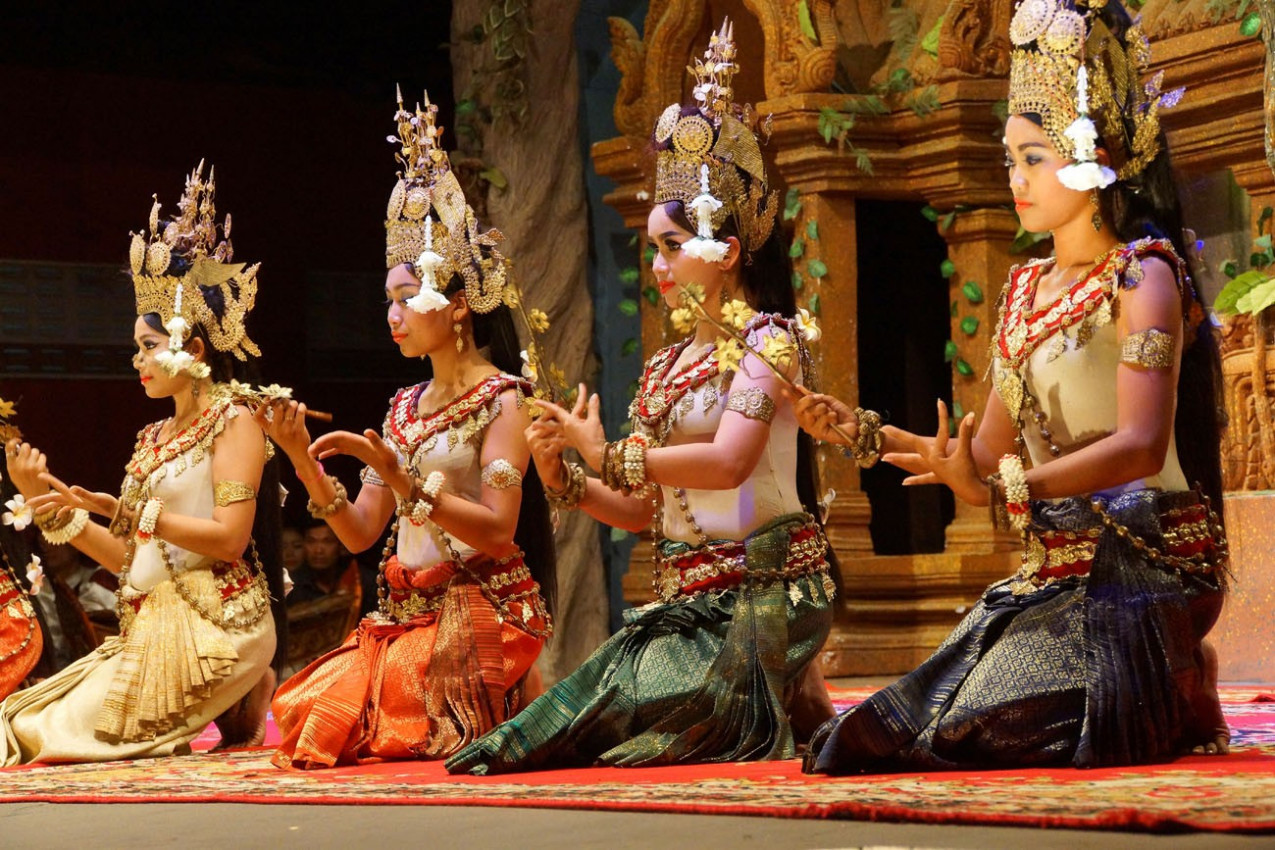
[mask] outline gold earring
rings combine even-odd
[[[724,307],[730,301],[729,295],[727,291],[727,287],[723,284],[719,291],[719,298],[720,306]]]
[[[194,381],[192,384],[192,398],[197,401],[199,397],[200,393],[200,382]]]
[[[1091,190],[1090,201],[1094,209],[1091,219],[1091,223],[1096,233],[1102,231],[1103,222],[1101,214],[1100,204],[1097,189]]]
[[[458,353],[462,353],[465,348],[465,341],[463,335],[463,330],[462,325],[457,321],[453,326],[453,331],[456,335],[456,340],[455,345]]]

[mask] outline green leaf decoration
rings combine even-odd
[[[658,306],[660,299],[660,295],[657,288],[653,286],[647,286],[642,291],[643,297],[653,306]]]
[[[971,315],[965,317],[961,320],[960,327],[963,333],[967,335],[972,336],[976,333],[979,326],[979,321],[977,317]]]
[[[856,168],[861,172],[870,176],[874,176],[874,167],[868,153],[863,150],[856,150]]]
[[[1271,279],[1255,286],[1247,293],[1238,300],[1237,305],[1241,312],[1245,312],[1255,316],[1275,304],[1275,279]]]
[[[964,418],[965,412],[960,402],[954,400],[951,408],[954,419],[958,421]]]
[[[500,169],[493,166],[484,169],[479,172],[479,176],[487,181],[498,190],[502,190],[508,187],[508,181],[506,177]]]
[[[958,314],[959,310],[959,306],[958,302],[954,300],[951,304],[950,311],[951,318],[956,318]]]
[[[1026,230],[1020,226],[1017,234],[1012,242],[1009,250],[1011,254],[1020,254],[1029,250],[1038,243],[1051,237],[1048,232],[1040,233],[1031,232]]]
[[[803,240],[799,238],[793,240],[789,250],[789,258],[796,259],[802,257],[805,251],[805,245]]]
[[[1258,12],[1254,11],[1247,14],[1241,23],[1240,30],[1241,34],[1247,37],[1257,37],[1261,31],[1261,19]]]
[[[1240,312],[1239,301],[1253,289],[1267,279],[1267,275],[1260,271],[1251,270],[1232,279],[1223,287],[1214,301],[1213,308],[1217,313],[1225,315],[1233,314]]]
[[[959,374],[965,377],[973,377],[974,371],[968,362],[961,358],[956,358],[956,369]]]
[[[619,272],[619,277],[622,282],[627,285],[632,285],[637,283],[640,279],[640,272],[638,268],[634,267],[626,267]]]
[[[1264,207],[1258,219],[1257,226],[1259,233],[1264,233],[1268,222],[1275,216],[1275,209],[1269,207]]]
[[[798,271],[794,271],[792,277],[792,286],[794,290],[800,291],[803,287],[804,282],[802,274]]]
[[[821,301],[818,293],[814,293],[810,297],[808,301],[809,310],[813,315],[817,316],[821,315]]]
[[[652,264],[656,254],[656,248],[652,245],[647,245],[643,252],[643,258],[644,264],[648,265],[648,266]]]
[[[953,261],[946,259],[941,263],[940,270],[941,276],[946,279],[951,278],[956,272],[956,267]]]
[[[984,295],[980,285],[973,281],[966,281],[962,287],[962,292],[968,301],[972,304],[979,304],[984,300]]]
[[[1219,265],[1219,271],[1227,277],[1233,279],[1238,275],[1238,263],[1234,260],[1227,260]]]
[[[959,353],[959,350],[956,342],[952,340],[947,340],[945,344],[944,362],[950,362],[956,358]]]
[[[926,205],[921,210],[921,216],[931,223],[937,222],[939,215],[937,211],[931,205]]]
[[[818,241],[819,238],[817,220],[812,219],[807,222],[806,231],[807,238],[813,241]]]
[[[630,356],[639,350],[639,341],[635,338],[627,338],[621,346],[621,356]]]
[[[634,316],[638,315],[639,309],[638,303],[633,299],[623,299],[618,304],[618,308],[620,312],[628,316]]]
[[[1263,234],[1253,241],[1254,246],[1260,250],[1265,251],[1272,248],[1272,238],[1271,234]]]
[[[821,279],[829,273],[826,265],[821,259],[812,259],[807,264],[807,272],[813,277],[817,279]]]
[[[610,540],[614,543],[618,543],[623,542],[632,536],[631,533],[621,528],[612,527],[610,531]]]
[[[941,31],[945,16],[945,14],[939,16],[932,28],[921,41],[919,46],[924,52],[937,59],[938,57],[938,47]]]
[[[797,11],[798,19],[801,31],[809,41],[817,45],[819,42],[811,17],[807,0],[799,0],[797,7]]]
[[[462,100],[455,105],[454,112],[457,117],[468,115],[474,113],[477,109],[477,102],[471,98],[467,98]]]
[[[796,219],[800,213],[802,208],[801,196],[799,190],[795,188],[790,188],[785,195],[785,202],[783,216],[783,221],[790,221]]]
[[[943,216],[940,226],[940,231],[945,233],[951,226],[956,218],[957,210],[953,210]]]

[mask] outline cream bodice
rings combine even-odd
[[[1152,251],[1161,257],[1165,248],[1159,242],[1122,245],[1051,304],[1034,305],[1036,282],[1049,261],[1029,264],[1012,272],[994,344],[993,383],[1012,418],[1022,405],[1023,436],[1031,462],[1035,467],[1052,461],[1048,443],[1033,415],[1037,408],[1045,414],[1044,426],[1064,457],[1115,432],[1118,422],[1117,374],[1122,349],[1114,318],[1118,311],[1121,292],[1141,281],[1141,257]],[[1185,490],[1189,488],[1178,459],[1175,439],[1171,436],[1164,464],[1156,475],[1131,480],[1106,492],[1112,494],[1137,489]],[[1016,386],[1019,379],[1038,407],[1024,407]]]
[[[529,388],[522,380],[501,374],[490,377],[442,410],[423,418],[419,417],[419,400],[425,384],[401,390],[393,399],[384,426],[385,438],[404,464],[409,467],[423,480],[432,472],[439,471],[446,476],[444,491],[474,502],[480,502],[482,486],[482,446],[487,426],[499,416],[502,408],[501,394],[511,389],[516,390],[519,405]],[[475,553],[475,549],[432,523],[417,525],[404,519],[398,523],[396,553],[401,563],[412,568],[423,568],[452,558],[452,550],[464,560]]]
[[[696,523],[709,539],[742,539],[755,529],[779,516],[803,511],[796,487],[798,426],[791,406],[776,398],[776,407],[765,448],[745,482],[732,490],[685,489],[685,500]],[[666,446],[713,441],[724,415],[732,388],[732,373],[720,374],[710,368],[711,377],[691,380],[689,389],[670,405],[664,425],[667,430]],[[660,386],[675,388],[701,366],[712,347],[701,352],[688,351],[686,343],[658,352],[648,365],[641,392],[660,391]],[[669,539],[697,543],[699,539],[679,505],[676,488],[661,486],[663,509],[662,534]],[[750,346],[761,348],[761,338],[774,330],[763,316],[761,325],[748,335]],[[661,364],[661,356],[673,362]]]
[[[230,420],[243,413],[230,404],[215,404],[209,408],[207,421],[197,422],[159,448],[163,462],[141,466],[130,462],[130,477],[124,486],[127,490],[140,470],[151,498],[162,499],[165,513],[204,519],[212,519],[214,504],[214,486],[212,457],[215,440]],[[128,572],[128,584],[134,590],[145,593],[170,577],[156,538],[138,544]],[[212,567],[217,560],[166,542],[166,548],[173,568],[178,571]],[[152,452],[161,424],[155,423],[143,430],[139,440],[139,453]]]

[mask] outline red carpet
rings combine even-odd
[[[1223,699],[1234,737],[1234,753],[1226,757],[1190,757],[1165,765],[1085,771],[1066,769],[917,774],[843,778],[807,777],[800,773],[798,761],[636,769],[578,769],[486,778],[447,776],[440,763],[410,762],[302,773],[273,769],[265,749],[120,763],[17,768],[0,771],[0,802],[234,802],[403,805],[485,805],[908,821],[936,823],[1158,830],[1275,831],[1275,699],[1252,689],[1226,688]],[[852,702],[865,692],[833,692],[838,704]]]

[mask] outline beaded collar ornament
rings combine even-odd
[[[1106,187],[1116,180],[1129,180],[1137,177],[1160,152],[1159,110],[1177,105],[1184,89],[1162,90],[1163,71],[1155,74],[1144,84],[1141,79],[1150,62],[1150,46],[1138,20],[1126,30],[1124,45],[1097,13],[1109,0],[1022,0],[1010,24],[1011,60],[1008,106],[1009,114],[1037,114],[1056,151],[1074,161],[1059,171],[1059,180],[1070,188],[1081,191]],[[1096,143],[1100,137],[1111,157],[1114,170],[1096,162]]]
[[[461,186],[451,170],[448,155],[438,144],[443,128],[436,125],[437,108],[424,93],[424,109],[418,104],[412,112],[404,108],[400,89],[397,95],[398,107],[395,116],[399,131],[386,139],[401,146],[396,158],[402,167],[388,203],[386,224],[386,269],[412,262],[423,284],[421,292],[408,301],[408,306],[421,313],[445,308],[449,301],[441,294],[455,274],[464,278],[468,307],[479,313],[489,313],[502,303],[517,303],[517,297],[509,283],[511,262],[495,247],[504,237],[496,228],[480,232],[472,207],[467,204]]]
[[[699,108],[687,115],[679,102],[667,106],[654,127],[654,140],[659,151],[657,158],[654,204],[680,200],[696,225],[697,236],[683,244],[682,251],[709,263],[724,259],[729,245],[712,237],[728,218],[735,218],[745,253],[752,253],[770,237],[778,207],[777,192],[769,192],[758,140],[751,127],[754,122],[751,107],[734,103],[732,81],[738,71],[732,25],[727,19],[713,36],[703,58],[688,69],[696,78],[693,93]]]
[[[218,241],[218,226],[215,220],[214,174],[211,168],[206,183],[203,178],[203,160],[186,179],[185,191],[178,203],[178,213],[166,221],[160,222],[161,203],[154,197],[147,231],[131,234],[130,258],[137,316],[157,312],[170,336],[169,349],[156,358],[170,376],[185,371],[197,378],[207,377],[208,367],[182,350],[182,344],[195,324],[203,326],[213,347],[243,360],[262,353],[246,333],[245,318],[256,302],[258,264],[232,263],[233,251],[230,240],[231,218],[227,213],[220,228],[222,239]]]

